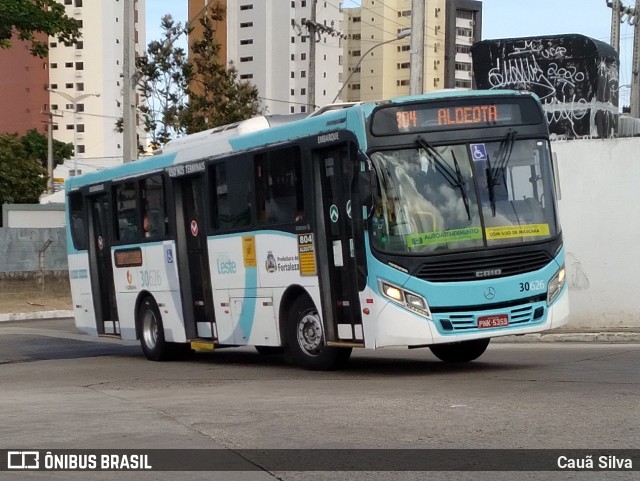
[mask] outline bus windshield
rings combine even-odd
[[[553,179],[548,141],[540,139],[516,140],[514,131],[500,141],[433,146],[419,137],[415,147],[373,152],[371,158],[378,178],[370,224],[372,245],[379,250],[396,253],[423,253],[458,250],[500,245],[510,245],[542,240],[557,235]]]

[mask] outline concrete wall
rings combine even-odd
[[[2,204],[2,227],[23,228],[39,228],[62,227],[66,226],[65,211],[65,204]]]
[[[48,240],[52,241],[45,253],[44,269],[46,273],[67,272],[66,234],[64,228],[45,228],[41,229],[27,228],[8,228],[2,227],[0,231],[0,277],[22,277],[39,272],[40,267],[39,260],[39,251]]]
[[[557,153],[562,193],[560,212],[567,254],[567,268],[571,306],[570,324],[575,327],[640,328],[640,298],[638,286],[640,282],[640,254],[635,245],[640,235],[640,138],[622,138],[624,139],[556,141],[552,143],[552,149]]]

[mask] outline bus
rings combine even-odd
[[[483,355],[492,337],[543,332],[566,324],[569,311],[562,234],[558,219],[556,163],[552,155],[546,118],[536,95],[517,91],[450,91],[322,109],[313,115],[263,116],[170,141],[159,155],[71,178],[66,183],[69,269],[76,327],[90,334],[139,341],[146,358],[157,362],[201,350],[253,345],[262,354],[284,353],[286,360],[308,369],[325,370],[343,366],[354,348],[427,347],[443,362],[470,362]]]

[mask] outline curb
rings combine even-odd
[[[0,314],[0,322],[22,321],[33,320],[42,320],[66,318],[73,317],[73,311],[69,310],[54,310],[52,311],[42,311],[22,313],[10,313]]]
[[[567,342],[581,343],[581,342],[604,343],[640,343],[640,332],[606,331],[571,331],[573,332],[555,333],[547,333],[527,334],[520,336],[511,336],[497,337],[492,339],[492,343],[523,343],[544,342],[548,343]]]

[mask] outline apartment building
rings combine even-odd
[[[343,16],[338,0],[316,2],[316,24],[321,26],[316,35],[310,35],[309,28],[305,25],[312,17],[313,0],[220,0],[226,9],[226,25],[218,27],[217,35],[222,47],[220,56],[228,62],[232,62],[238,71],[240,79],[249,81],[257,87],[262,104],[268,114],[278,114],[308,112],[312,110],[309,100],[309,87],[315,87],[315,106],[321,106],[331,102],[341,87],[343,46],[342,27],[341,23]],[[212,0],[189,0],[189,19],[194,20]],[[311,44],[315,40],[315,83],[310,80]],[[190,42],[199,35],[199,28],[195,19],[192,24],[197,27],[191,34]]]
[[[49,94],[46,89],[48,78],[48,60],[31,55],[30,48],[30,43],[20,41],[15,34],[12,40],[12,49],[0,49],[0,65],[2,65],[2,74],[0,78],[0,104],[2,108],[0,112],[0,134],[13,133],[23,136],[30,130],[35,129],[43,134],[47,133],[46,116],[40,113],[47,110]],[[40,35],[38,39],[46,42],[46,35]]]
[[[93,170],[94,166],[122,162],[122,151],[123,135],[115,130],[116,121],[123,116],[122,102],[123,92],[122,87],[124,24],[124,0],[57,0],[65,5],[67,15],[81,21],[82,40],[78,45],[60,43],[54,38],[49,39],[49,105],[52,112],[61,117],[55,117],[54,138],[63,142],[76,143],[77,155],[76,167],[82,172],[83,168]],[[135,12],[134,16],[136,51],[142,53],[145,49],[145,0],[135,0]],[[138,133],[144,140],[144,132],[139,129]]]
[[[412,0],[362,0],[359,8],[345,8],[343,26],[350,35],[345,47],[344,78],[347,83],[342,92],[341,99],[345,101],[370,101],[401,96],[409,94],[411,59],[411,37],[396,40],[401,32],[411,28]],[[473,88],[470,46],[481,39],[481,25],[482,3],[475,0],[425,0],[423,87],[424,92],[448,88]]]

